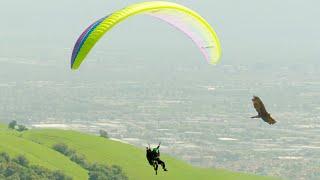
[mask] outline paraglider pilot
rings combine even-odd
[[[153,166],[156,173],[157,176],[158,164],[160,164],[161,165],[164,171],[169,171],[165,168],[165,164],[160,158],[160,152],[159,147],[160,149],[160,142],[159,144],[155,149],[154,147],[151,151],[150,144],[149,147],[146,147],[146,156],[148,161],[151,166]]]

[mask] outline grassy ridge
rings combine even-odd
[[[259,179],[271,179],[251,175],[236,173],[232,173],[228,171],[208,169],[196,168],[182,161],[177,160],[166,155],[162,155],[162,159],[165,160],[168,166],[169,172],[161,172],[155,177],[153,170],[148,164],[145,158],[145,153],[144,149],[137,148],[133,146],[114,141],[107,140],[103,138],[78,132],[70,131],[56,130],[50,129],[52,130],[34,130],[23,133],[24,138],[43,144],[50,147],[57,142],[62,142],[67,144],[78,152],[85,155],[88,160],[92,162],[97,162],[101,163],[114,164],[121,166],[130,179],[136,180],[145,179],[181,179],[223,179],[235,179],[239,180],[243,179],[248,180]]]
[[[167,164],[169,172],[162,172],[161,169],[156,177],[152,168],[147,162],[145,158],[145,150],[140,148],[88,134],[78,132],[53,129],[35,130],[29,130],[22,133],[18,133],[0,125],[0,151],[5,151],[12,155],[24,154],[33,164],[38,164],[54,170],[59,169],[75,179],[88,179],[87,171],[71,161],[67,158],[51,149],[52,145],[58,143],[64,143],[77,152],[84,155],[89,162],[95,162],[121,166],[130,179],[136,180],[147,179],[181,179],[185,180],[190,179],[199,179],[209,180],[213,179],[256,180],[266,180],[271,178],[231,172],[222,170],[199,168],[194,167],[184,162],[162,154],[162,158]]]
[[[79,179],[80,180],[84,179],[88,179],[88,175],[86,170],[82,168],[78,165],[59,153],[46,146],[41,145],[21,137],[22,134],[11,130],[6,129],[2,126],[0,130],[0,152],[7,152],[12,156],[23,155],[29,160],[31,164],[36,164],[47,168],[53,170],[61,170],[67,174],[75,179]]]

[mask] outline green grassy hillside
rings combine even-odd
[[[257,180],[270,179],[272,178],[262,177],[245,174],[229,172],[224,170],[208,169],[194,167],[184,162],[162,154],[162,158],[167,164],[169,170],[167,173],[160,170],[157,176],[154,173],[153,169],[147,162],[145,158],[145,151],[143,148],[139,148],[126,144],[91,135],[78,132],[52,129],[36,130],[30,130],[20,133],[7,129],[3,126],[0,126],[0,151],[5,151],[12,155],[23,154],[29,159],[31,163],[42,165],[50,169],[59,169],[75,179],[88,179],[87,171],[71,161],[64,156],[51,149],[52,145],[58,143],[65,143],[71,148],[77,151],[77,153],[85,155],[86,159],[91,162],[105,163],[109,165],[117,165],[121,166],[130,179],[136,180],[147,179],[171,179],[175,180],[180,179],[186,180],[187,179],[205,179],[203,180],[220,179],[251,180],[255,179]]]
[[[29,160],[31,164],[35,164],[40,165],[52,170],[61,170],[67,174],[75,179],[87,179],[88,177],[87,171],[75,163],[71,161],[66,157],[48,147],[42,145],[21,137],[22,134],[16,132],[12,130],[8,130],[3,128],[0,131],[0,152],[7,152],[12,156],[23,155]]]

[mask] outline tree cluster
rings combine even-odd
[[[87,161],[83,155],[81,155],[77,154],[75,150],[69,148],[66,144],[62,143],[58,143],[58,144],[53,145],[53,149],[70,158],[70,160],[78,164],[85,169],[89,171],[89,180],[127,180],[128,178],[125,174],[120,166],[113,165],[111,166],[95,163],[92,164]]]
[[[72,178],[64,174],[63,172],[59,171],[53,171],[40,166],[34,165],[30,165],[28,160],[27,160],[25,156],[21,155],[18,156],[14,158],[11,158],[7,153],[3,152],[1,153],[0,154],[0,179],[13,180],[40,180],[44,179],[53,180],[71,180]]]
[[[28,130],[29,129],[25,126],[20,124],[17,124],[17,121],[14,120],[12,121],[8,124],[8,128],[11,129],[12,129],[16,130],[20,132]]]

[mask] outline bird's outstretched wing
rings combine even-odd
[[[265,116],[269,113],[267,112],[263,103],[259,97],[255,96],[254,96],[252,100],[254,108],[255,108],[258,113],[258,114],[260,117]]]

